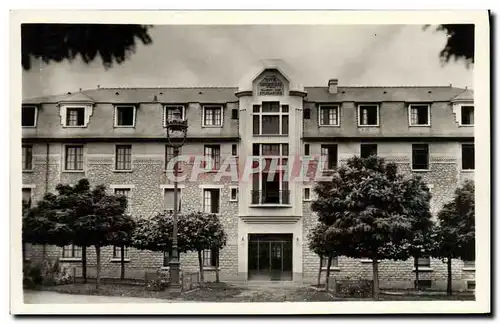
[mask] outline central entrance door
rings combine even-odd
[[[248,272],[249,280],[268,280],[279,281],[292,280],[292,242],[293,234],[249,234],[248,255]]]

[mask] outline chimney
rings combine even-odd
[[[338,91],[338,79],[330,79],[328,82],[328,92],[332,94],[336,94]]]

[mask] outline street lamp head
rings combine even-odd
[[[172,119],[166,121],[166,136],[171,146],[181,146],[183,145],[187,135],[187,120],[182,119],[182,109],[178,108],[174,110],[172,115]]]

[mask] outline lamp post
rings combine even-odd
[[[177,217],[178,213],[178,182],[177,178],[178,174],[178,165],[177,158],[179,154],[179,149],[184,144],[187,133],[187,120],[182,120],[182,112],[178,107],[173,113],[173,117],[171,120],[167,120],[166,125],[166,136],[169,145],[173,147],[174,159],[175,162],[173,171],[174,175],[174,198],[172,246],[172,256],[169,263],[171,282],[171,288],[174,290],[178,290],[181,288],[180,283],[180,267],[177,235],[178,229],[178,221]]]

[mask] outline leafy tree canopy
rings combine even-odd
[[[436,256],[444,258],[450,256],[453,258],[460,258],[464,260],[475,260],[475,189],[474,182],[470,181],[466,181],[463,185],[456,190],[453,200],[444,205],[438,214],[437,245]]]
[[[448,62],[452,59],[457,60],[463,59],[468,67],[472,63],[474,63],[475,39],[475,28],[474,24],[444,24],[436,26],[436,30],[447,34],[447,40],[445,46],[440,52],[440,56],[443,62]],[[427,24],[425,28],[429,27]]]
[[[25,70],[31,69],[31,58],[40,59],[46,63],[55,62],[60,62],[66,59],[72,61],[79,55],[85,63],[89,63],[100,55],[103,64],[106,68],[111,67],[114,63],[121,64],[134,52],[138,39],[145,45],[151,44],[152,40],[148,32],[149,26],[126,24],[85,24],[30,23],[21,25],[21,39],[22,65]]]
[[[314,187],[318,197],[311,205],[312,209],[318,216],[320,222],[328,226],[327,236],[330,241],[335,242],[342,247],[341,254],[351,257],[386,259],[403,259],[407,258],[401,245],[412,238],[412,231],[416,215],[421,214],[423,209],[428,211],[428,190],[424,183],[419,179],[414,178],[406,179],[399,173],[395,164],[391,163],[386,163],[384,159],[374,156],[367,158],[354,157],[350,159],[334,173],[332,181],[319,183]]]

